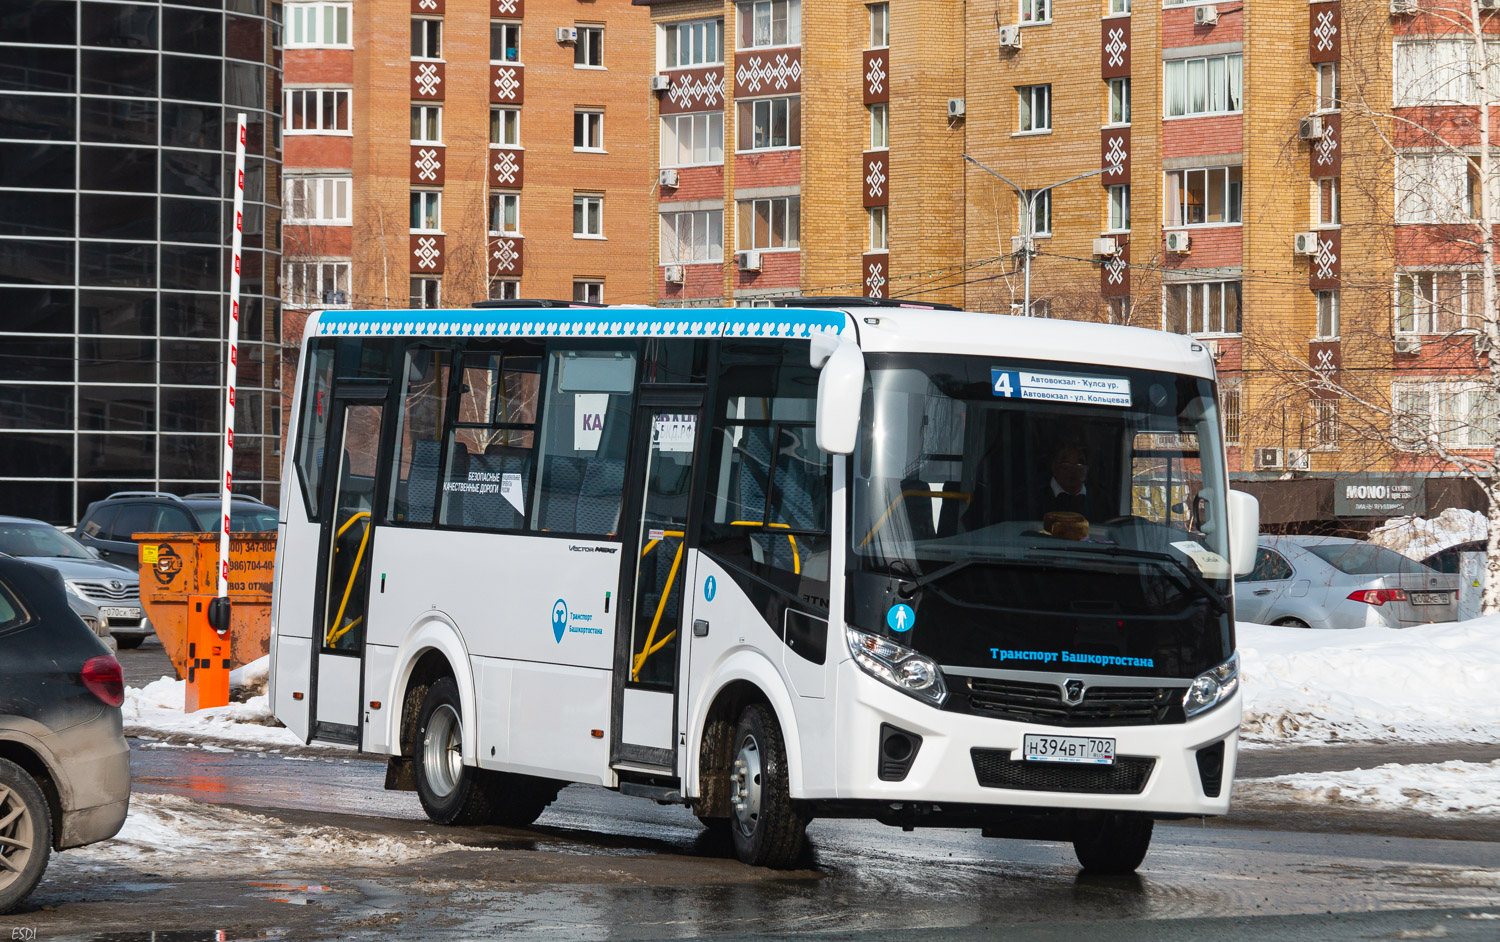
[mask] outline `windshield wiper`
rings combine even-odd
[[[1043,565],[1036,561],[1021,557],[970,556],[953,562],[915,580],[914,589],[920,589],[940,579],[976,564],[1030,566]]]
[[[1060,546],[1032,546],[1027,549],[1052,553],[1070,554],[1080,551],[1089,554],[1104,555],[1143,559],[1167,563],[1187,578],[1190,588],[1195,588],[1208,600],[1219,614],[1228,614],[1229,604],[1225,596],[1206,581],[1196,567],[1183,560],[1164,552],[1136,549],[1112,545],[1094,548],[1094,544],[1074,543],[1065,548]]]

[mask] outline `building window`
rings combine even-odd
[[[869,245],[868,250],[872,252],[888,251],[888,208],[883,206],[876,206],[867,208],[869,219]]]
[[[874,49],[885,48],[889,46],[889,3],[875,3],[868,6],[870,22],[870,31],[869,48]]]
[[[410,193],[411,216],[410,227],[412,232],[435,232],[441,230],[441,192],[418,190]]]
[[[1051,130],[1050,84],[1017,87],[1019,109],[1018,132],[1025,133]]]
[[[1318,213],[1317,224],[1322,227],[1335,227],[1341,225],[1340,177],[1333,177],[1316,180]]]
[[[492,192],[489,196],[489,230],[492,235],[519,235],[519,206],[520,194],[512,193]]]
[[[1109,124],[1114,125],[1127,125],[1131,123],[1131,78],[1117,78],[1109,80]]]
[[[602,238],[602,196],[575,195],[573,202],[573,233],[575,238]]]
[[[1109,9],[1110,15],[1127,15],[1132,12],[1131,5],[1131,0],[1110,0],[1110,4]]]
[[[442,19],[411,18],[411,58],[416,59],[429,59],[436,60],[442,58]]]
[[[603,113],[598,111],[583,111],[579,110],[574,112],[574,151],[603,151],[602,132]]]
[[[283,272],[284,303],[290,307],[306,308],[327,307],[345,307],[349,305],[350,263],[349,259],[330,259],[308,260],[299,259],[286,261]]]
[[[1133,312],[1133,300],[1131,296],[1115,296],[1107,300],[1108,323],[1118,325],[1131,325]]]
[[[1026,191],[1027,200],[1023,200],[1018,197],[1018,212],[1024,221],[1027,201],[1029,200],[1031,210],[1031,222],[1030,235],[1039,236],[1051,236],[1051,189]]]
[[[285,4],[284,16],[286,20],[285,43],[287,48],[350,47],[350,3],[312,3],[290,2]]]
[[[1183,334],[1237,334],[1241,332],[1241,283],[1237,281],[1168,284],[1163,287],[1164,301],[1163,330]]]
[[[1395,294],[1395,329],[1398,334],[1442,334],[1471,327],[1467,311],[1470,287],[1468,273],[1460,271],[1399,272],[1396,277]]]
[[[723,262],[723,214],[722,210],[672,213],[660,213],[660,252],[662,264],[679,264],[697,262]]]
[[[1166,173],[1166,225],[1170,227],[1201,225],[1240,224],[1241,220],[1242,192],[1242,168],[1235,166],[1171,171]]]
[[[1466,38],[1395,42],[1393,83],[1396,106],[1413,106],[1435,104],[1471,104],[1477,101],[1477,80],[1480,64],[1472,61],[1474,54],[1472,40]],[[1491,45],[1488,57],[1495,54]]]
[[[1131,230],[1130,199],[1130,188],[1128,184],[1108,186],[1108,227],[1110,231],[1124,232]]]
[[[1242,110],[1242,54],[1170,60],[1165,63],[1165,117],[1237,113]]]
[[[602,55],[604,27],[600,26],[577,26],[578,37],[574,47],[574,61],[575,67],[602,67]]]
[[[348,132],[350,128],[350,89],[310,88],[288,88],[285,92],[285,133],[311,133]]]
[[[490,143],[497,146],[514,147],[520,147],[519,134],[520,110],[515,108],[492,107],[490,113]]]
[[[520,62],[519,52],[521,29],[521,24],[515,23],[492,21],[490,29],[490,61],[495,62]]]
[[[1234,446],[1241,444],[1242,424],[1242,396],[1241,381],[1237,379],[1226,379],[1221,382],[1218,388],[1221,418],[1225,445]]]
[[[578,302],[596,304],[603,304],[602,296],[603,286],[603,281],[575,280],[573,284],[573,301]]]
[[[1338,110],[1340,106],[1339,63],[1335,62],[1315,64],[1317,109],[1321,111]]]
[[[708,113],[669,115],[661,117],[660,166],[665,167],[723,163],[724,116],[722,110]]]
[[[800,0],[754,0],[754,2],[738,4],[739,28],[739,39],[738,48],[743,49],[758,47],[800,45]]]
[[[489,285],[489,299],[494,300],[515,300],[520,298],[520,280],[513,278],[491,278]]]
[[[761,250],[800,248],[800,197],[741,200],[737,203],[738,217],[737,248]]]
[[[723,19],[711,19],[669,24],[664,29],[665,65],[669,68],[723,64]]]
[[[442,140],[442,107],[435,105],[420,105],[412,104],[411,109],[411,144],[440,144]]]
[[[435,277],[411,277],[410,282],[409,306],[413,309],[438,309],[441,305],[440,280]]]
[[[1396,158],[1396,214],[1398,223],[1457,223],[1470,220],[1472,212],[1472,189],[1469,160],[1465,155],[1452,153],[1424,154],[1404,153]]]
[[[286,180],[285,221],[290,224],[351,225],[350,209],[352,180],[348,177],[289,176]]]
[[[1317,291],[1317,339],[1334,339],[1338,337],[1340,329],[1339,294],[1336,290]]]
[[[1494,387],[1470,382],[1426,382],[1422,383],[1395,383],[1392,387],[1393,428],[1398,446],[1408,449],[1424,450],[1432,440],[1445,447],[1476,448],[1492,448],[1500,419],[1500,404]]]
[[[887,149],[889,145],[888,128],[888,104],[881,103],[868,105],[870,124],[870,149],[875,150]]]
[[[800,96],[743,100],[737,102],[738,151],[762,150],[800,146]]]
[[[1030,25],[1051,22],[1051,0],[1020,0],[1020,8],[1019,15],[1021,25]]]

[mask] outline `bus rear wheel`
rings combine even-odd
[[[1094,822],[1082,824],[1073,841],[1076,856],[1085,871],[1097,874],[1132,874],[1145,859],[1152,837],[1154,821],[1146,815],[1127,813],[1107,813]]]
[[[735,730],[729,778],[731,813],[729,830],[738,859],[748,864],[780,868],[792,866],[799,859],[803,846],[807,821],[790,798],[786,753],[782,733],[772,709],[762,704],[751,704],[745,708]]]
[[[490,791],[484,771],[464,764],[462,751],[463,733],[462,707],[457,683],[449,676],[432,682],[423,699],[415,732],[413,762],[418,795],[425,812],[432,822],[447,825],[485,824],[493,815]]]

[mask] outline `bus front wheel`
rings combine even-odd
[[[729,780],[731,811],[729,830],[738,858],[748,864],[780,868],[792,866],[801,855],[807,822],[790,797],[786,753],[782,732],[772,710],[763,704],[751,704],[745,708],[735,730]]]
[[[1153,831],[1153,820],[1146,815],[1125,813],[1109,813],[1092,823],[1081,825],[1073,841],[1076,856],[1085,871],[1098,874],[1132,874],[1143,861],[1149,848]]]
[[[491,818],[490,790],[485,787],[482,770],[464,764],[462,752],[463,730],[462,708],[457,684],[450,676],[432,682],[423,699],[415,732],[413,763],[418,794],[425,813],[433,822],[446,825],[484,824]]]

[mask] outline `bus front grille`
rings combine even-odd
[[[1010,750],[973,748],[970,753],[978,782],[982,787],[1032,791],[1113,794],[1141,794],[1154,768],[1156,759],[1141,757],[1117,757],[1114,765],[1087,765],[1083,764],[1012,761]]]
[[[1132,687],[1090,686],[1085,689],[1082,701],[1075,705],[1066,704],[1059,685],[980,677],[966,677],[963,684],[950,687],[966,694],[968,712],[1016,721],[1064,727],[1131,726],[1182,723],[1186,719],[1181,704],[1183,687]]]

